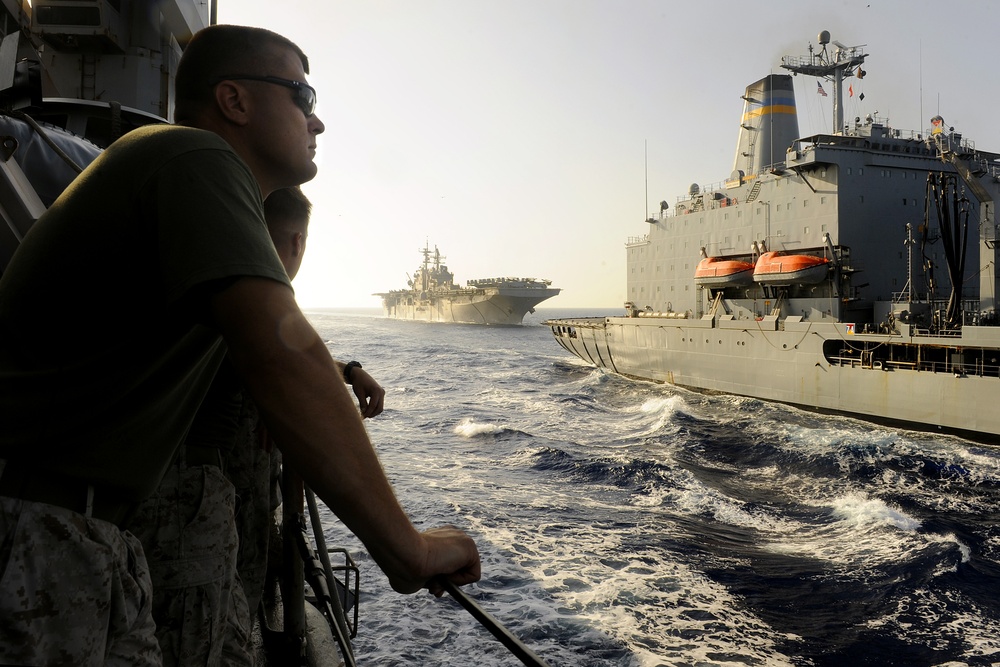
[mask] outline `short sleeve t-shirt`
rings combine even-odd
[[[183,437],[226,351],[219,335],[203,321],[208,296],[238,277],[255,276],[290,284],[267,233],[259,189],[247,165],[214,133],[174,125],[140,128],[116,142],[77,178],[28,233],[0,281],[0,456],[105,487],[126,500],[140,500],[152,492]]]

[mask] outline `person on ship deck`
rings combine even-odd
[[[151,616],[149,567],[139,541],[121,527],[138,503],[153,494],[190,426],[224,356],[228,354],[286,460],[364,543],[397,592],[443,592],[438,575],[462,585],[480,579],[480,559],[473,539],[453,526],[418,531],[397,501],[344,384],[340,369],[299,309],[263,222],[262,202],[271,192],[313,179],[316,138],[325,128],[315,113],[315,91],[305,81],[309,61],[296,45],[274,32],[240,26],[212,26],[197,33],[184,51],[176,78],[176,125],[138,128],[113,144],[62,194],[25,237],[0,281],[0,457],[0,533],[4,534],[0,588],[0,664],[161,664]],[[65,338],[66,321],[75,327],[72,340]]]

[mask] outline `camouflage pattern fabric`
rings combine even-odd
[[[151,612],[150,576],[139,540],[113,524],[50,505],[3,497],[0,501],[0,568],[0,665],[71,665],[75,667],[133,665],[161,665]]]
[[[224,464],[226,477],[231,480],[236,490],[237,501],[236,524],[239,537],[237,568],[251,614],[255,613],[262,597],[267,573],[269,542],[276,529],[274,512],[280,502],[277,490],[277,475],[280,468],[280,453],[272,446],[253,400],[245,394],[240,415],[238,432],[233,449],[227,455]]]
[[[236,572],[237,537],[235,528],[233,487],[216,465],[185,466],[182,455],[169,469],[155,495],[141,504],[129,525],[140,539],[147,555],[153,586],[153,615],[165,666],[191,667],[205,665],[253,665],[250,647],[250,615]]]

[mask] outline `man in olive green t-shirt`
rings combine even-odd
[[[150,580],[146,560],[134,537],[118,527],[138,502],[152,494],[187,431],[224,354],[228,354],[287,462],[363,542],[396,591],[443,593],[437,575],[462,585],[480,579],[480,562],[475,544],[464,532],[449,527],[418,531],[397,502],[329,350],[298,309],[286,275],[267,236],[260,203],[272,192],[313,179],[316,138],[325,128],[315,113],[315,91],[304,82],[309,62],[288,39],[262,29],[214,25],[198,33],[186,47],[176,77],[176,126],[138,129],[117,142],[88,167],[28,233],[0,281],[0,533],[8,550],[0,585],[0,663],[158,664],[160,659],[149,611]]]

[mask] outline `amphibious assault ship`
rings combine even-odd
[[[526,313],[533,312],[537,304],[560,293],[561,289],[551,287],[551,281],[506,277],[469,280],[465,287],[454,284],[454,276],[442,262],[443,258],[436,245],[433,251],[426,245],[421,251],[424,260],[408,283],[409,289],[374,294],[381,297],[385,316],[395,319],[497,325],[520,325]]]
[[[627,299],[624,315],[546,321],[560,345],[587,362],[629,378],[674,384],[692,389],[741,395],[925,430],[942,430],[985,442],[1000,442],[1000,329],[997,325],[997,233],[993,205],[1000,189],[999,154],[982,151],[937,115],[923,131],[900,131],[876,114],[844,122],[843,81],[864,76],[865,46],[844,47],[823,30],[808,56],[782,58],[783,69],[831,82],[834,123],[831,133],[799,137],[792,75],[770,75],[746,87],[733,170],[725,181],[706,187],[695,185],[672,206],[662,201],[659,215],[646,220],[646,233],[627,239]]]

